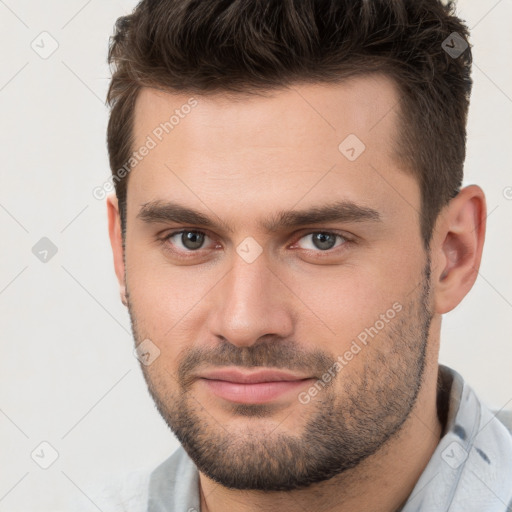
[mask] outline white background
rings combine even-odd
[[[93,188],[105,182],[109,175],[105,136],[108,112],[104,104],[109,75],[106,58],[108,40],[116,18],[131,11],[136,1],[94,0],[0,0],[0,37],[2,44],[0,74],[1,141],[0,234],[0,309],[1,313],[0,402],[0,512],[64,510],[63,501],[74,497],[87,503],[88,482],[137,468],[155,466],[177,448],[177,442],[159,416],[147,392],[132,346],[128,314],[119,299],[108,239],[105,204],[92,196]],[[488,197],[488,232],[481,273],[473,290],[457,310],[444,317],[440,361],[455,368],[493,409],[512,408],[512,199],[512,188],[512,98],[512,30],[512,0],[459,1],[459,13],[472,29],[474,89],[470,113],[465,183],[480,183]],[[42,441],[48,441],[60,455],[54,464],[44,471],[29,456]],[[42,59],[30,46],[46,30],[60,47],[47,59]],[[49,262],[41,263],[31,251],[40,238],[48,237],[59,250]]]

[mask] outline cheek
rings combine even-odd
[[[402,309],[410,294],[415,289],[421,275],[420,267],[410,261],[404,262],[393,259],[394,263],[389,265],[379,265],[344,268],[340,267],[334,272],[320,272],[314,277],[297,279],[300,283],[300,296],[307,308],[303,308],[304,314],[300,322],[310,336],[316,333],[331,340],[330,350],[338,352],[345,349],[359,334],[375,325],[376,321],[381,326],[381,315],[385,316],[385,323],[387,328],[389,318],[395,318],[396,310]]]
[[[162,256],[154,257],[152,251],[142,252],[126,250],[127,284],[133,314],[137,322],[138,334],[152,339],[163,350],[179,351],[185,344],[198,335],[195,331],[204,320],[197,317],[202,312],[201,303],[219,278],[219,272],[195,266],[174,267],[164,260]]]

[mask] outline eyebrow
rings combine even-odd
[[[349,201],[339,201],[302,210],[281,210],[259,224],[270,234],[286,228],[293,228],[312,224],[317,225],[327,222],[382,222],[381,214],[377,210]],[[207,228],[216,229],[220,228],[229,233],[233,233],[234,229],[223,221],[215,214],[216,220],[198,211],[173,202],[166,202],[158,200],[142,204],[137,217],[147,224],[170,222],[180,224],[199,225]]]

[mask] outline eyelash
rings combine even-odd
[[[324,250],[316,249],[303,249],[303,250],[314,253],[331,255],[345,249],[347,245],[353,242],[353,240],[345,235],[332,231],[315,230],[317,231],[310,231],[302,233],[301,234],[292,245],[294,246],[301,240],[307,236],[317,234],[333,235],[338,239],[342,239],[342,243],[333,247],[333,248]],[[165,245],[166,250],[185,258],[194,256],[204,250],[202,247],[196,250],[177,250],[168,246],[172,245],[168,243],[170,239],[177,235],[191,232],[203,235],[212,239],[207,232],[194,229],[182,229],[168,234],[159,239],[160,242]]]

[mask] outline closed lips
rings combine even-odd
[[[230,382],[245,384],[251,384],[267,382],[294,381],[306,380],[313,377],[302,375],[297,375],[286,372],[273,370],[260,370],[256,372],[248,373],[241,372],[237,370],[213,370],[215,371],[204,372],[198,377],[210,380],[220,380]]]

